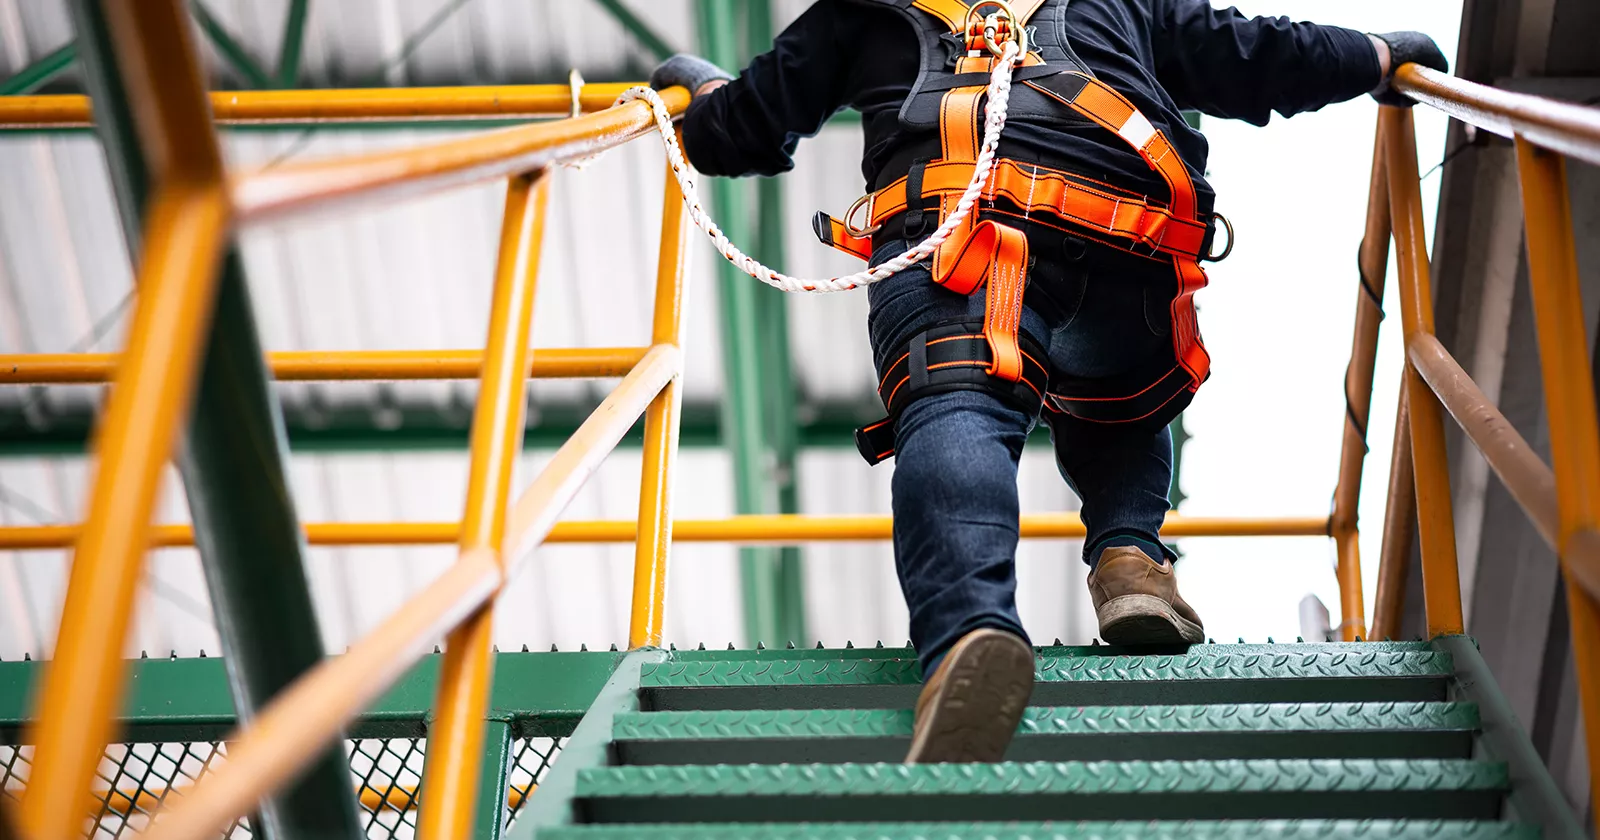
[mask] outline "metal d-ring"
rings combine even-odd
[[[851,236],[859,238],[871,235],[881,229],[881,224],[872,225],[864,228],[858,228],[854,223],[854,218],[863,207],[867,208],[866,222],[870,224],[871,220],[871,204],[874,194],[869,192],[856,200],[847,211],[843,218],[842,222],[845,229]]]
[[[1221,221],[1227,232],[1227,243],[1226,247],[1222,253],[1218,255],[1207,254],[1201,259],[1208,262],[1218,262],[1227,258],[1231,253],[1234,248],[1235,242],[1235,232],[1230,220],[1220,213],[1213,213],[1214,218]]]
[[[1012,8],[1006,0],[982,0],[969,8],[966,23],[968,28],[980,9],[989,6],[998,6],[1000,11],[983,17],[983,31],[985,47],[996,57],[1003,55],[1005,41],[997,40],[999,33],[999,22],[1002,17],[1011,23],[1011,39],[1015,41],[1019,49],[1019,55],[1025,56],[1029,51],[1026,27],[1021,24]]]

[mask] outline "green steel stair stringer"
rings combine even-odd
[[[697,823],[662,825],[639,824],[570,826],[541,832],[539,840],[1536,840],[1541,835],[1535,826],[1489,821],[1320,820],[1290,821],[1276,820],[1220,821],[1196,822],[1103,822],[903,823],[816,823],[794,824],[765,823],[726,825]]]

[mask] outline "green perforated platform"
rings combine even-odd
[[[904,648],[642,651],[627,656],[515,830],[552,840],[647,840],[763,838],[770,840],[1068,840],[1126,840],[1254,838],[1580,838],[1582,834],[1491,683],[1470,640],[1451,638],[1429,643],[1201,645],[1184,650],[1134,651],[1096,646],[1038,648],[1035,692],[1004,763],[904,766],[921,674],[913,651]]]

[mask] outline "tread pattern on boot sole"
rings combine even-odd
[[[1018,638],[998,633],[974,640],[964,649],[953,651],[943,667],[948,668],[938,695],[929,701],[927,712],[929,719],[924,731],[914,737],[907,763],[968,762],[992,762],[1001,760],[1032,695],[1034,662],[1032,651]]]

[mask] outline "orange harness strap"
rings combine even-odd
[[[1161,175],[1171,193],[1171,213],[1178,218],[1198,220],[1196,194],[1187,169],[1163,133],[1157,129],[1123,96],[1097,79],[1085,76],[1086,83],[1080,92],[1069,100],[1032,80],[1023,83],[1058,100],[1120,137],[1133,148],[1150,167]],[[1175,354],[1179,363],[1191,376],[1196,388],[1209,374],[1210,357],[1200,338],[1193,295],[1207,284],[1207,277],[1196,256],[1177,252],[1173,257],[1179,287],[1171,305]]]
[[[989,220],[979,220],[977,212],[970,213],[959,228],[934,252],[933,279],[937,283],[960,294],[973,294],[987,283],[984,335],[992,351],[988,374],[1014,383],[1022,377],[1023,363],[1018,339],[1029,254],[1026,236],[1021,230]],[[940,116],[941,163],[967,171],[969,180],[980,149],[983,108],[987,85],[951,89],[943,97]],[[989,73],[993,60],[987,56],[964,56],[957,61],[956,73]],[[960,193],[940,193],[940,220],[947,218],[957,207]]]
[[[1197,221],[1178,217],[1168,208],[1102,185],[1097,187],[1082,183],[1085,179],[1068,172],[1003,159],[998,162],[982,197],[987,200],[1003,199],[1029,212],[1047,214],[1109,235],[1138,242],[1154,250],[1201,258],[1210,229]],[[958,196],[966,189],[972,173],[969,165],[941,161],[927,164],[922,174],[922,195],[951,194]],[[872,194],[864,207],[866,227],[876,227],[908,209],[907,178],[902,178]],[[840,223],[838,231],[848,237]],[[830,244],[839,245],[837,236]]]

